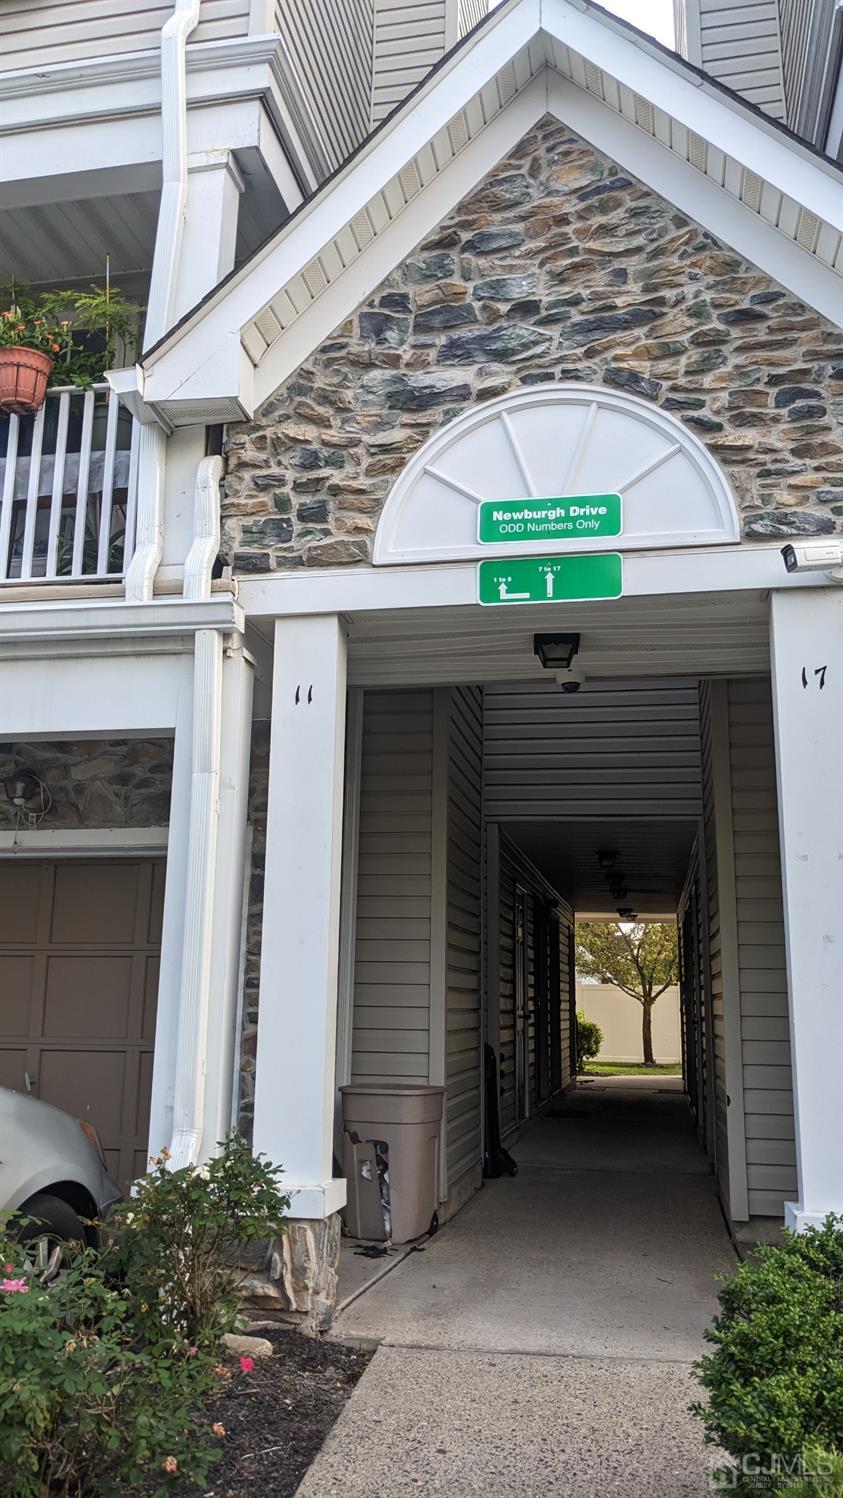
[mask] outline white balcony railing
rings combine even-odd
[[[84,391],[69,387],[49,389],[45,402],[34,417],[0,416],[0,584],[72,580],[112,580],[124,574],[134,547],[137,482],[138,426],[105,384]]]

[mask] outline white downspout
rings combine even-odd
[[[150,347],[168,331],[171,325],[187,200],[188,184],[187,102],[186,93],[186,43],[199,20],[200,0],[176,0],[174,12],[162,28],[161,49],[162,188],[146,322],[145,347]]]
[[[172,322],[175,290],[179,268],[188,190],[187,110],[186,85],[186,43],[198,23],[201,0],[176,0],[175,9],[161,31],[161,75],[162,186],[146,321],[144,347],[149,348],[167,332]],[[163,493],[167,435],[159,426],[142,427],[138,459],[138,493],[136,545],[125,579],[126,602],[146,602],[152,597],[155,576],[163,555]]]
[[[170,1166],[173,1170],[197,1163],[202,1142],[213,921],[221,751],[223,638],[220,632],[205,629],[196,631],[192,715],[192,758],[183,941],[175,1064],[175,1098]]]

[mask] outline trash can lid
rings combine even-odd
[[[423,1084],[395,1082],[346,1084],[338,1089],[342,1095],[378,1096],[387,1095],[442,1095],[446,1089],[442,1086]]]

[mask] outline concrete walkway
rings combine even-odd
[[[678,1082],[602,1078],[579,1086],[554,1112],[529,1124],[518,1145],[519,1176],[489,1183],[444,1230],[351,1304],[338,1320],[336,1335],[376,1339],[380,1348],[299,1492],[299,1498],[404,1498],[408,1494],[485,1498],[516,1494],[521,1498],[603,1498],[682,1498],[707,1494],[710,1459],[686,1406],[695,1392],[687,1374],[717,1304],[714,1276],[735,1264],[705,1158],[697,1147]]]

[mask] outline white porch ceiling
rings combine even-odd
[[[769,673],[768,605],[765,594],[722,593],[621,599],[607,603],[536,606],[434,608],[355,615],[349,618],[349,682],[354,685],[383,686],[534,681],[549,680],[534,653],[533,636],[536,632],[579,631],[582,645],[575,665],[593,678],[698,677]]]
[[[675,911],[683,888],[696,829],[694,822],[648,821],[627,819],[580,822],[515,822],[502,824],[505,832],[519,846],[551,884],[571,903],[577,917],[600,916],[616,920],[618,902],[611,894],[596,856],[601,849],[617,852],[616,871],[624,875],[628,894],[621,904],[632,909],[639,917],[671,917]]]

